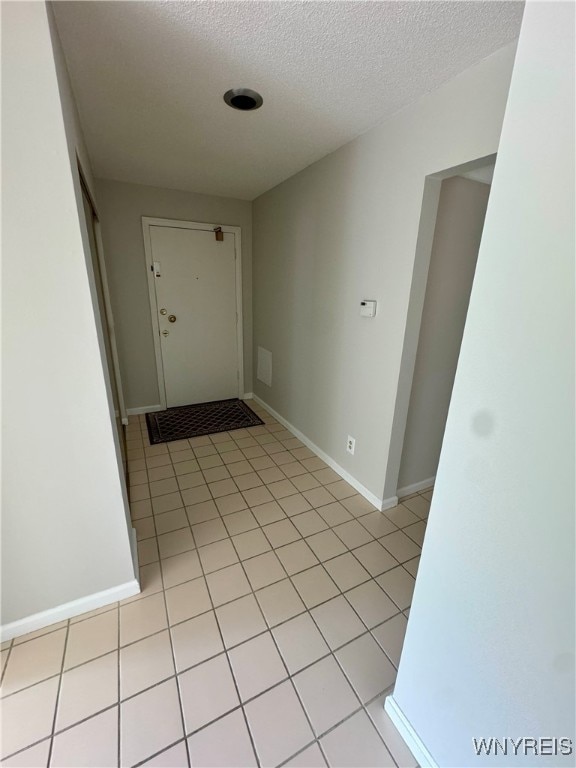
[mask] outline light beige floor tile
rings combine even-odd
[[[266,487],[262,486],[253,489],[245,490],[242,494],[248,506],[252,507],[269,502],[274,500],[272,495]]]
[[[222,718],[206,728],[189,737],[188,741],[192,765],[207,768],[255,768],[257,764],[242,710],[238,709]]]
[[[1,738],[1,755],[6,756],[50,735],[52,726],[59,680],[55,677],[28,688],[8,697],[2,701]]]
[[[167,624],[166,613],[163,594],[156,594],[120,607],[120,640],[122,646],[128,644],[166,628]]]
[[[236,443],[232,440],[228,440],[219,443],[216,446],[218,453],[222,455],[227,452],[232,452],[237,450]]]
[[[5,768],[43,768],[48,765],[48,756],[50,748],[50,738],[48,738],[38,744],[15,755],[13,757],[2,760],[2,767]]]
[[[300,534],[293,524],[289,519],[285,519],[265,526],[262,528],[272,547],[277,548],[290,543],[301,538]]]
[[[296,492],[296,494],[280,499],[278,502],[286,514],[289,516],[299,515],[312,509],[310,504],[302,494]]]
[[[201,471],[197,471],[177,476],[177,482],[178,488],[182,491],[198,488],[205,488],[206,479]]]
[[[230,474],[225,466],[225,465],[203,470],[204,479],[208,484],[212,483],[230,478]]]
[[[121,704],[121,753],[122,765],[130,766],[143,760],[182,738],[183,732],[176,681],[172,679],[141,693]]]
[[[322,517],[314,510],[310,510],[310,511],[291,517],[292,522],[302,536],[310,536],[327,529],[328,527]]]
[[[200,468],[197,460],[193,458],[189,458],[188,460],[180,460],[174,464],[174,469],[177,476],[198,472]]]
[[[251,472],[236,477],[235,481],[240,491],[243,491],[261,486],[265,483],[256,472]]]
[[[302,599],[309,609],[334,597],[339,594],[339,590],[322,566],[319,565],[294,575],[292,580]]]
[[[149,538],[138,542],[137,546],[138,552],[138,562],[142,565],[150,564],[159,560],[158,545],[156,538]]]
[[[363,497],[357,493],[356,495],[341,501],[344,507],[355,517],[359,517],[371,512],[377,511],[375,507]]]
[[[182,768],[188,765],[188,758],[185,740],[177,744],[162,752],[144,763],[142,765],[152,768]]]
[[[377,541],[372,541],[367,544],[353,550],[353,554],[362,564],[367,571],[374,577],[392,568],[397,566],[397,562],[387,550]]]
[[[263,526],[286,518],[286,516],[284,512],[276,501],[272,501],[252,508],[252,512],[260,525]]]
[[[422,496],[416,496],[407,500],[403,501],[403,503],[408,509],[416,514],[419,518],[423,519],[427,518],[430,507],[430,501]]]
[[[224,464],[221,457],[220,457],[215,449],[210,455],[200,456],[198,458],[198,463],[200,467],[203,471],[219,466],[223,466]]]
[[[417,768],[417,762],[403,740],[390,719],[384,708],[385,696],[374,701],[366,707],[369,716],[384,741],[386,746],[396,762],[399,768]]]
[[[288,676],[287,672],[270,633],[267,632],[237,646],[228,653],[242,702],[244,702],[270,688]]]
[[[169,454],[159,454],[161,455],[149,457],[145,459],[145,465],[148,470],[155,468],[166,466],[170,466],[172,463],[171,458]]]
[[[284,764],[284,768],[325,768],[327,764],[318,745],[317,744],[313,744]]]
[[[170,625],[175,624],[198,615],[207,611],[212,607],[204,578],[197,578],[166,590],[165,594],[168,613],[168,618]]]
[[[395,666],[398,667],[401,653],[404,641],[407,624],[407,618],[402,614],[398,614],[372,630],[372,634]]]
[[[168,631],[163,631],[120,649],[120,679],[121,695],[123,699],[133,695],[173,675],[174,669],[170,639]]]
[[[138,541],[148,539],[156,536],[156,529],[153,515],[148,517],[134,520],[133,525],[136,531]],[[142,564],[142,562],[139,557],[139,563]]]
[[[352,497],[357,493],[355,489],[345,481],[339,478],[337,481],[327,484],[326,489],[338,500]]]
[[[383,537],[379,540],[382,545],[401,563],[411,559],[420,554],[421,548],[402,532],[401,530]]]
[[[147,469],[148,474],[148,478],[150,482],[162,480],[175,477],[175,473],[171,463],[163,466],[159,466]]]
[[[59,734],[54,739],[53,750],[50,765],[56,768],[77,768],[82,765],[91,768],[102,768],[102,766],[117,766],[118,754],[118,712],[116,706]]]
[[[328,656],[295,675],[293,679],[298,693],[315,731],[318,736],[322,734],[359,708],[359,702],[346,678],[332,656]]]
[[[202,575],[202,571],[199,560],[198,552],[194,549],[172,557],[165,558],[161,561],[161,565],[164,582],[164,587],[167,589],[171,587],[196,578]]]
[[[154,519],[156,527],[157,534],[160,535],[188,527],[188,519],[185,511],[183,508],[156,515]]]
[[[94,617],[110,611],[118,607],[119,603],[114,602],[96,609],[73,616],[70,620],[70,624],[77,623],[86,619]]]
[[[267,766],[277,766],[313,740],[313,734],[291,683],[287,681],[258,697],[246,705],[245,710],[261,764]]]
[[[324,561],[346,552],[347,551],[345,546],[332,530],[327,530],[311,536],[306,539],[307,544],[310,546],[319,560]]]
[[[278,461],[279,454],[277,454],[273,457],[281,468],[283,473],[290,479],[294,478],[307,473],[307,471],[299,461],[294,461],[290,454],[285,460]]]
[[[326,562],[325,567],[331,577],[342,592],[356,586],[371,578],[369,574],[351,553],[346,553]]]
[[[233,479],[225,479],[227,480],[216,481],[218,482],[209,483],[209,488],[211,493],[214,498],[218,498],[230,494],[235,493],[239,490]]]
[[[422,547],[426,531],[426,521],[420,521],[404,528],[403,532],[413,540],[418,546]]]
[[[171,454],[174,454],[189,449],[189,442],[187,439],[185,439],[172,441],[167,444],[168,449]]]
[[[151,516],[153,514],[152,509],[153,509],[151,501],[147,499],[130,502],[130,510],[132,519],[134,520]]]
[[[276,466],[275,462],[268,456],[253,458],[249,463],[255,471],[260,471],[264,469],[272,468]]]
[[[366,703],[393,685],[396,677],[396,670],[369,632],[343,647],[335,653],[337,659],[362,702]]]
[[[396,526],[393,524],[383,512],[377,511],[365,515],[360,518],[359,521],[363,527],[367,529],[375,538],[379,538],[397,530]]]
[[[210,445],[195,446],[193,449],[194,454],[198,460],[200,467],[205,468],[216,465],[214,463],[210,464],[203,460],[207,459],[211,459],[217,464],[221,464],[223,463],[218,454],[214,445],[210,441]]]
[[[66,635],[66,629],[61,629],[21,644],[13,646],[7,666],[1,688],[2,697],[10,694],[60,673]]]
[[[342,595],[313,609],[311,614],[331,649],[335,649],[364,633],[366,628]]]
[[[184,507],[183,496],[178,492],[174,492],[152,499],[152,508],[155,515],[158,514],[180,508]]]
[[[292,449],[291,453],[298,459],[303,461],[304,460],[315,457],[315,454],[311,450],[306,447],[299,447],[301,448]]]
[[[420,561],[420,556],[419,556],[403,563],[403,567],[415,578],[416,578]]]
[[[225,465],[227,465],[229,469],[231,465],[241,462],[246,460],[241,450],[235,449],[221,454],[221,457]]]
[[[318,564],[318,560],[305,540],[299,540],[274,550],[280,559],[287,573],[291,575],[305,570]]]
[[[0,650],[0,677],[4,671],[5,666],[8,659],[9,652],[8,648],[4,650]]]
[[[257,590],[280,580],[286,578],[286,573],[278,558],[274,552],[267,552],[244,562],[244,568],[249,581],[253,590]]]
[[[130,502],[134,502],[143,500],[150,499],[150,492],[148,484],[141,484],[143,485],[131,486],[129,492]]]
[[[296,590],[290,580],[286,579],[259,590],[256,595],[258,601],[269,627],[272,627],[304,611],[305,607]]]
[[[394,768],[395,764],[391,756],[365,712],[361,711],[350,718],[322,738],[321,744],[324,751],[332,768],[365,768],[369,766],[379,766],[379,768]]]
[[[280,481],[274,482],[267,485],[268,489],[276,499],[281,499],[297,493],[297,489],[289,479],[285,479]]]
[[[129,480],[129,485],[134,486],[148,482],[148,474],[146,470],[141,470],[130,473]]]
[[[207,574],[220,569],[234,564],[238,562],[238,557],[230,539],[224,539],[199,548],[198,552],[204,572]]]
[[[306,459],[302,459],[303,465],[311,472],[315,472],[327,468],[327,465],[320,458],[313,454],[310,458]]]
[[[376,580],[398,607],[402,610],[408,608],[411,604],[415,584],[415,580],[403,567],[399,566],[377,577]]]
[[[218,519],[220,515],[214,501],[210,500],[208,501],[202,502],[186,508],[187,516],[191,526],[215,519]]]
[[[276,627],[272,632],[275,638],[285,663],[290,673],[293,674],[329,653],[329,648],[310,616],[306,613],[296,617]]]
[[[315,488],[319,488],[322,484],[311,474],[307,472],[306,473],[292,478],[292,481],[296,488],[302,493],[306,491],[309,491]]]
[[[301,469],[297,474],[302,474],[307,473],[307,471],[300,462],[296,461],[291,452],[284,450],[276,451],[270,456],[275,464],[283,468],[287,465],[299,465]],[[286,476],[294,477],[294,474]]]
[[[197,664],[223,651],[224,649],[214,611],[209,611],[203,614],[172,628],[171,632],[174,646],[174,653],[178,672]]]
[[[116,649],[118,645],[118,610],[111,610],[89,619],[70,625],[65,655],[64,670]]]
[[[198,486],[182,490],[181,495],[183,502],[186,507],[195,505],[212,499],[210,492],[207,485]]]
[[[251,589],[243,570],[240,565],[233,565],[218,571],[207,575],[206,579],[212,600],[215,607],[231,601],[235,599],[251,592]]]
[[[242,560],[254,557],[270,550],[270,544],[260,529],[246,532],[233,537],[234,546]]]
[[[426,500],[430,502],[431,502],[433,494],[433,490],[431,488],[431,490],[423,492],[421,492],[421,496]]]
[[[56,730],[61,730],[117,703],[118,699],[118,652],[116,651],[68,671],[63,674],[59,698],[56,725]]]
[[[313,472],[314,476],[324,485],[338,482],[342,482],[341,476],[333,470],[329,468],[326,468]]]
[[[228,533],[221,519],[219,518],[192,526],[192,530],[197,547],[201,547],[228,537]]]
[[[332,529],[345,545],[350,549],[363,545],[373,540],[371,535],[356,519],[337,526]]]
[[[267,484],[280,481],[286,479],[286,474],[276,466],[270,468],[264,469],[259,471],[258,474],[263,483]]]
[[[235,478],[252,472],[253,468],[248,461],[244,458],[242,453],[242,460],[238,460],[233,463],[228,464],[228,470],[231,476]],[[226,460],[232,455],[230,454],[225,454],[223,458]]]
[[[216,504],[220,514],[223,516],[229,515],[233,513],[247,508],[247,505],[241,493],[238,492],[216,499]]]
[[[188,448],[177,452],[171,455],[172,462],[175,468],[176,474],[187,473],[198,470],[199,466],[196,460],[195,455],[192,449]],[[180,471],[178,469],[180,464],[187,464],[186,468]]]
[[[334,502],[335,500],[333,496],[323,487],[319,487],[308,490],[301,491],[303,495],[312,506],[312,507],[317,508]]]
[[[250,510],[244,510],[229,514],[224,517],[223,520],[229,535],[231,536],[258,528],[258,523]]]
[[[418,522],[419,518],[403,504],[400,504],[392,508],[385,510],[383,514],[398,528],[402,528],[413,523]]]
[[[323,506],[318,509],[318,512],[328,525],[331,527],[347,522],[353,519],[353,517],[344,507],[340,502],[334,502]]]
[[[266,630],[267,627],[259,607],[253,595],[248,595],[239,599],[226,604],[216,609],[216,613],[226,648],[230,648]]]
[[[160,554],[161,559],[167,558],[195,548],[195,544],[190,528],[185,528],[178,530],[163,534],[157,537]]]
[[[151,497],[153,498],[179,491],[179,483],[177,483],[176,479],[172,477],[167,479],[159,480],[149,483]]]
[[[375,581],[371,581],[354,588],[346,593],[346,597],[365,624],[369,629],[381,623],[397,613],[398,609],[395,605],[378,585]]]
[[[237,706],[239,702],[229,665],[225,653],[203,663],[180,675],[179,680],[186,730],[188,734],[214,720]]]

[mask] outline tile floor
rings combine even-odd
[[[230,766],[393,766],[413,768],[416,764],[382,709],[384,696],[394,684],[432,491],[416,494],[386,513],[379,512],[254,402],[249,403],[266,421],[264,426],[150,447],[143,417],[135,417],[127,428],[131,511],[138,538],[142,592],[137,596],[1,645],[2,766]]]

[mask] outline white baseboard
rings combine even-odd
[[[65,603],[54,608],[31,615],[0,627],[0,640],[3,642],[61,621],[135,595],[140,592],[140,586],[136,578],[131,581],[97,593]]]
[[[253,399],[269,412],[278,422],[282,424],[289,430],[305,445],[316,454],[331,468],[335,471],[347,482],[379,510],[382,511],[393,507],[398,504],[398,499],[396,496],[386,499],[379,498],[364,486],[343,468],[331,457],[327,454],[315,444],[305,435],[277,412],[257,395],[253,393]]]
[[[435,480],[435,476],[427,479],[404,487],[397,490],[397,496],[401,498],[408,495],[431,488],[434,484]]]
[[[126,412],[128,416],[144,414],[150,412],[155,412],[164,410],[163,406],[159,404],[147,406],[134,408],[127,408]]]
[[[392,694],[386,698],[384,707],[392,722],[416,760],[420,768],[440,768],[433,758],[405,715],[398,705]]]
[[[254,399],[254,393],[250,392],[247,393],[244,393],[243,398],[241,398],[245,400]]]

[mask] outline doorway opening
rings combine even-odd
[[[389,489],[401,499],[434,485],[474,277],[494,169],[495,155],[430,176],[426,179],[416,258],[401,370],[401,382],[396,410],[387,483]]]

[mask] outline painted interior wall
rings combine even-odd
[[[127,409],[146,408],[160,403],[156,369],[141,218],[145,216],[241,226],[242,232],[245,390],[250,393],[252,385],[252,208],[250,201],[239,200],[101,179],[96,179],[96,185],[112,305],[114,313],[124,397]]]
[[[80,214],[66,128],[66,110],[61,101],[47,6],[43,3],[2,3],[2,144],[3,354],[2,627],[13,634],[23,619],[125,584],[137,591],[105,381],[88,276]]]
[[[394,699],[437,766],[574,766],[574,755],[474,757],[472,737],[575,737],[575,489],[574,354],[575,350],[574,269],[575,158],[574,153],[574,5],[564,2],[527,2],[453,393],[424,547],[394,695]]]
[[[385,122],[261,196],[254,203],[254,344],[273,352],[273,378],[271,388],[255,380],[254,392],[318,446],[374,496],[383,499],[396,402],[400,398],[409,399],[410,385],[399,381],[425,176],[496,152],[515,51],[515,45],[505,47]],[[375,319],[360,318],[361,299],[377,299],[378,309]],[[346,453],[347,435],[357,438],[355,456]],[[395,494],[398,465],[391,493]],[[417,334],[411,355],[416,355]]]
[[[433,478],[436,474],[472,285],[490,189],[489,185],[455,176],[442,181],[423,310],[398,483],[398,489],[405,489]]]

